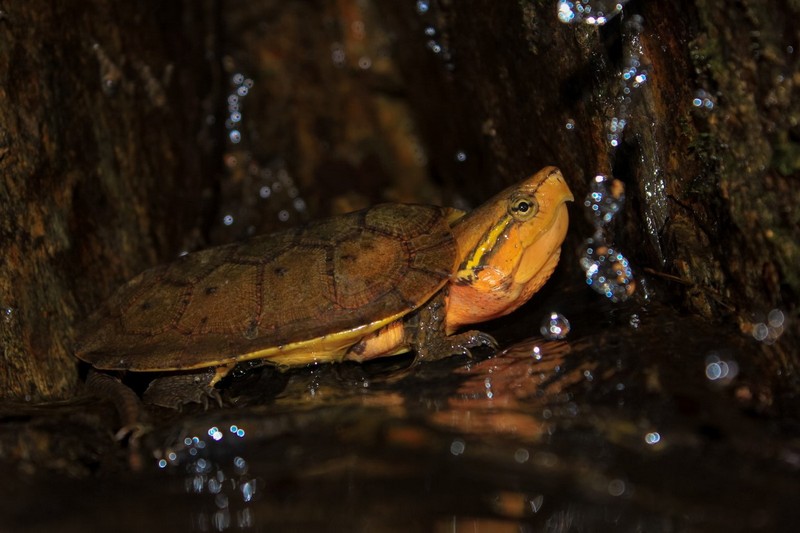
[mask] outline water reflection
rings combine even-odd
[[[157,466],[173,477],[183,477],[185,493],[197,496],[200,500],[193,507],[191,522],[192,529],[198,531],[224,531],[233,527],[240,529],[256,526],[255,511],[248,505],[255,500],[258,493],[258,480],[250,474],[248,462],[243,456],[235,454],[237,446],[247,433],[244,429],[235,424],[230,424],[226,432],[213,425],[200,434],[177,439],[174,445],[162,450],[156,450]]]

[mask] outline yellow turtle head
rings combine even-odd
[[[481,206],[454,223],[453,230],[458,246],[458,264],[449,288],[447,316],[447,331],[453,331],[463,325],[485,321],[512,312],[529,299],[549,278],[558,263],[561,245],[566,235],[568,224],[567,202],[574,199],[560,171],[554,167],[546,167],[524,181],[503,191]]]

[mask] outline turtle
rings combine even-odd
[[[94,367],[89,377],[98,390],[110,384],[124,392],[117,406],[124,418],[133,419],[130,389],[120,389],[116,371],[159,373],[144,394],[144,402],[171,407],[219,396],[214,386],[238,364],[260,360],[283,368],[318,363],[360,361],[414,350],[416,362],[437,359],[455,354],[470,354],[474,347],[495,344],[491,336],[476,330],[460,331],[466,326],[508,314],[523,304],[545,283],[557,265],[569,222],[566,202],[574,200],[560,170],[548,166],[468,213],[453,208],[407,204],[384,204],[235,243],[185,254],[174,262],[149,269],[125,284],[87,320],[77,340],[75,356]]]

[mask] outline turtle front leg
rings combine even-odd
[[[210,399],[214,400],[218,405],[222,407],[222,399],[218,390],[213,387],[221,379],[232,369],[234,365],[227,365],[214,368],[210,368],[195,372],[171,375],[153,379],[144,393],[143,398],[144,402],[151,405],[173,409],[180,409],[184,404],[193,403],[201,403],[206,409]]]
[[[496,349],[498,345],[495,339],[489,334],[475,330],[471,330],[457,334],[447,335],[445,329],[446,307],[446,291],[442,291],[405,322],[407,343],[416,350],[417,356],[415,362],[436,360],[454,355],[462,354],[472,358],[471,349],[483,346],[488,346]]]

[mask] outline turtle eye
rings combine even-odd
[[[508,213],[518,221],[526,221],[531,219],[538,213],[539,207],[538,202],[532,197],[524,195],[512,197],[509,203]]]

